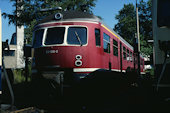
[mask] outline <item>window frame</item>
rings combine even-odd
[[[58,26],[54,26],[42,27],[38,29],[34,30],[34,32],[40,29],[44,29],[44,34],[42,42],[42,47],[58,46],[80,46],[80,45],[73,44],[69,44],[67,43],[67,39],[68,31],[69,27],[78,27],[82,28],[80,27],[86,28],[86,31],[87,35],[86,33],[87,39],[87,43],[84,45],[81,46],[86,46],[88,45],[89,37],[89,28],[87,26],[83,25],[60,25]],[[55,27],[64,27],[65,28],[64,41],[62,44],[60,44],[46,45],[44,44],[46,37],[48,28],[49,29],[50,28],[54,28]],[[33,44],[33,41],[32,42]]]

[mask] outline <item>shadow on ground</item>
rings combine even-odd
[[[15,106],[19,109],[30,107],[34,107],[45,110],[47,112],[149,112],[170,111],[168,107],[169,103],[162,102],[158,96],[154,91],[152,85],[152,80],[148,79],[146,80],[144,79],[134,78],[134,73],[128,73],[129,78],[124,74],[109,71],[105,72],[101,71],[97,71],[92,73],[87,77],[83,79],[78,83],[72,85],[72,86],[64,88],[64,93],[65,94],[61,95],[60,90],[55,83],[48,80],[42,78],[34,79],[30,82],[27,82],[13,85],[13,87],[15,98]],[[6,87],[4,87],[2,98],[3,103],[10,103],[10,96],[8,91]]]

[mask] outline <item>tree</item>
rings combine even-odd
[[[141,0],[139,6],[139,15],[140,27],[141,43],[141,52],[142,52],[146,55],[151,55],[153,52],[153,44],[146,42],[149,40],[153,39],[152,32],[152,18],[151,7],[152,5],[151,0],[147,1],[149,2],[143,2],[145,1]]]
[[[59,11],[55,10],[54,10],[47,12],[42,12],[40,11],[41,9],[50,8],[62,7],[62,11],[70,10],[74,10],[86,12],[92,13],[92,8],[96,6],[95,5],[96,0],[19,0],[21,2],[16,2],[17,0],[11,0],[9,1],[13,2],[13,6],[16,7],[17,10],[14,10],[12,14],[3,13],[2,16],[9,19],[9,24],[11,24],[11,23],[15,25],[20,26],[24,25],[25,27],[25,37],[29,38],[29,42],[31,41],[32,37],[32,33],[33,27],[37,22],[37,20],[41,19],[48,15],[53,14]]]
[[[119,12],[119,14],[115,17],[118,21],[119,22],[115,25],[114,30],[119,34],[132,45],[133,45],[133,40],[135,39],[136,27],[136,10],[134,5],[132,4],[126,4]],[[145,2],[142,0],[140,0],[140,3],[138,4],[139,14],[139,18],[140,32],[141,52],[145,54],[146,55],[150,55],[152,52],[152,45],[150,44],[148,44],[147,40],[152,39],[152,23],[151,6],[151,0],[147,1],[149,2]]]
[[[115,25],[114,30],[119,34],[126,40],[131,44],[133,44],[133,37],[135,36],[136,30],[136,22],[135,18],[136,20],[135,12],[133,4],[126,4],[128,5],[124,5],[123,9],[120,10],[118,16],[117,14],[115,18],[118,20],[118,23]]]

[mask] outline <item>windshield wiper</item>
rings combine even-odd
[[[80,44],[81,47],[82,45],[82,43],[79,36],[77,32],[75,30],[75,34]]]

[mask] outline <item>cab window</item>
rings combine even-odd
[[[87,29],[84,27],[69,27],[68,29],[67,42],[68,44],[79,45],[83,45],[87,44]]]
[[[61,44],[64,42],[65,27],[55,27],[53,28],[49,28],[47,29],[47,33],[45,41],[45,45]]]

